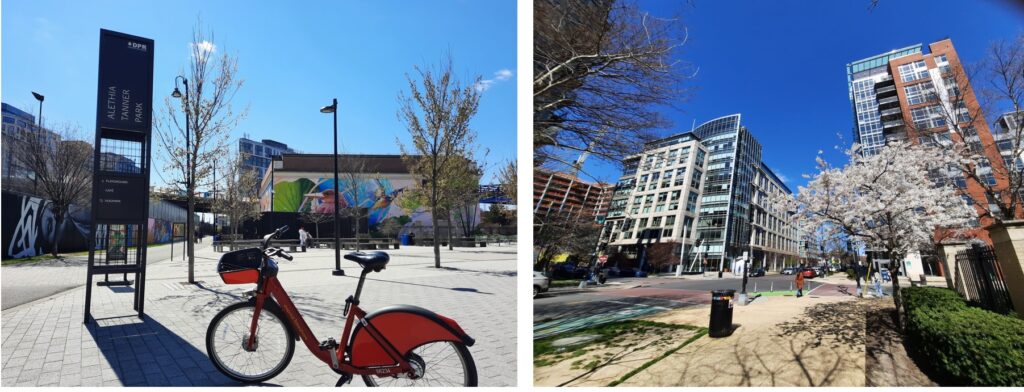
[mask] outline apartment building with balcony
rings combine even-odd
[[[889,141],[901,141],[913,144],[940,144],[963,143],[982,156],[977,172],[981,180],[997,189],[1008,185],[1003,170],[1012,160],[1001,154],[997,137],[982,116],[970,116],[982,112],[977,99],[951,40],[943,39],[927,45],[919,44],[897,49],[848,64],[847,71],[851,103],[853,107],[855,140],[863,146],[862,154],[873,154]],[[966,176],[957,169],[934,173],[936,183],[950,183],[957,187],[962,198],[981,212],[985,210],[999,212],[986,194],[982,184]],[[923,271],[921,262],[900,269],[912,276]],[[987,231],[978,229],[971,231],[971,235],[990,243]],[[985,227],[993,222],[992,217],[984,216],[978,220],[978,227]],[[879,259],[883,266],[887,261],[883,255]],[[909,259],[919,255],[907,255]],[[958,127],[962,136],[955,132]]]
[[[605,219],[611,199],[612,186],[606,183],[585,181],[571,174],[535,168],[534,173],[534,214],[544,215],[557,211],[592,216],[597,223],[603,223]]]

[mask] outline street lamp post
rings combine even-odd
[[[185,88],[184,99],[186,130],[185,134],[186,138],[186,145],[185,156],[186,154],[185,177],[186,195],[189,207],[193,206],[193,189],[191,156],[190,119],[190,111],[188,105],[190,105],[188,79],[180,75],[175,77],[175,87],[171,95],[175,98],[182,98],[183,96],[178,87],[178,80],[181,80]],[[194,260],[194,248],[193,244],[194,238],[193,208],[189,208],[187,212],[186,221],[186,252],[190,265]],[[189,268],[188,282],[194,283],[194,273],[193,268]]]
[[[39,103],[39,118],[37,124],[37,133],[36,137],[39,138],[43,136],[42,125],[42,114],[43,102],[45,98],[43,95],[33,91],[32,94]],[[37,187],[37,178],[33,173],[33,185],[34,191]]]
[[[331,106],[325,106],[320,109],[321,113],[333,113],[334,145],[334,155],[333,159],[334,169],[334,209],[333,213],[334,225],[334,244],[336,263],[336,268],[332,271],[332,275],[337,276],[345,276],[344,272],[340,267],[340,258],[339,215],[338,211],[339,201],[339,191],[337,137],[337,99],[334,98]]]

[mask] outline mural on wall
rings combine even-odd
[[[172,222],[153,218],[149,218],[148,223],[148,243],[166,243],[171,242],[172,230]]]
[[[89,212],[74,205],[60,226],[58,227],[49,201],[40,198],[5,192],[2,195],[2,242],[4,258],[17,258],[41,255],[49,252],[57,238],[57,233],[61,231],[60,250],[64,252],[80,251],[87,249],[89,230]]]
[[[370,230],[376,230],[379,224],[393,217],[404,225],[430,225],[430,214],[423,208],[417,208],[411,211],[405,211],[399,205],[404,191],[413,185],[412,180],[394,180],[386,178],[363,179],[352,183],[344,179],[340,180],[338,186],[340,193],[337,207],[334,202],[334,178],[311,178],[301,177],[293,180],[277,179],[274,183],[273,212],[308,212],[333,213],[336,207],[343,211],[356,206],[367,209],[367,219]]]

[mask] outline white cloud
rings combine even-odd
[[[780,173],[776,173],[777,177],[784,183],[789,183],[789,178],[786,176]]]
[[[482,92],[487,90],[498,82],[503,81],[510,79],[514,76],[514,71],[507,69],[502,69],[494,73],[494,78],[490,79],[484,79],[477,83],[475,87],[477,91]]]
[[[190,43],[190,48],[193,56],[197,56],[197,53],[200,58],[204,58],[216,50],[216,46],[211,42],[205,40],[199,43]]]
[[[506,80],[512,77],[514,72],[508,69],[502,69],[496,72],[495,73],[495,79],[498,80]]]

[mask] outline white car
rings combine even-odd
[[[550,284],[550,278],[546,277],[543,272],[537,271],[533,271],[533,297],[536,298],[540,293],[548,291]]]

